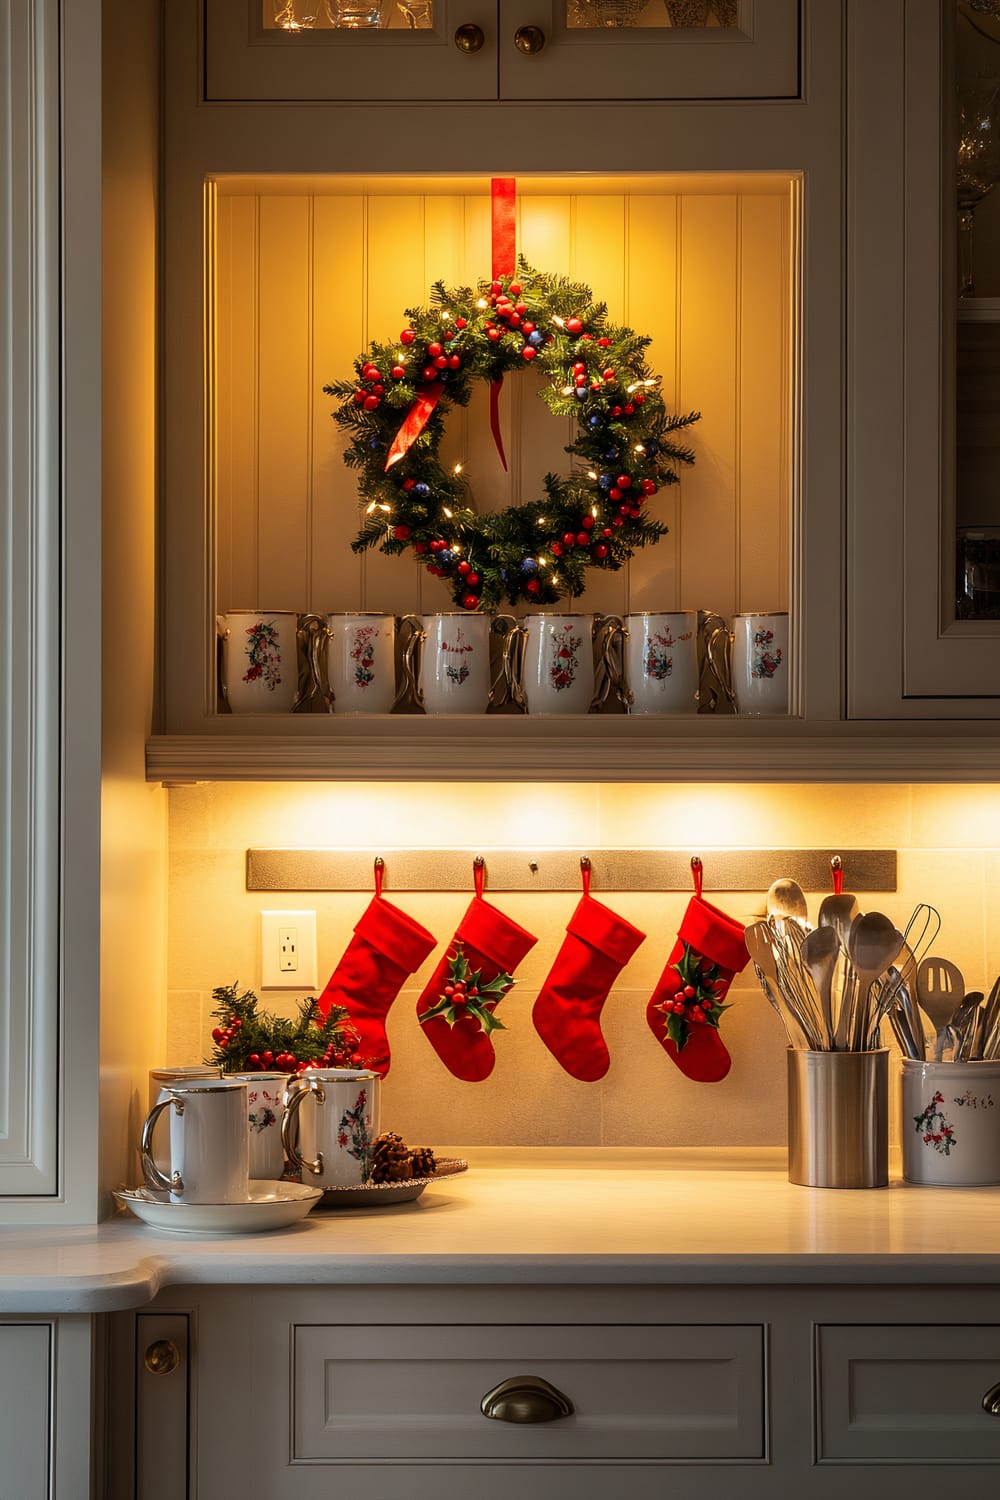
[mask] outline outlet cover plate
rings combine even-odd
[[[261,954],[261,990],[316,991],[318,984],[316,910],[267,910],[260,913]]]

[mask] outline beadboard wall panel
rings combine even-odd
[[[340,192],[332,178],[327,192],[316,179],[302,193],[223,181],[218,194],[216,384],[217,608],[428,611],[450,608],[449,590],[407,560],[352,554],[349,545],[358,521],[355,476],[341,462],[345,444],[321,385],[349,374],[356,353],[404,326],[404,308],[425,303],[433,280],[472,285],[490,269],[490,203],[486,191]],[[671,410],[699,409],[703,417],[691,433],[697,464],[653,502],[670,534],[617,574],[594,574],[580,608],[607,611],[711,607],[725,613],[788,608],[790,508],[790,216],[787,190],[726,191],[543,193],[518,198],[518,245],[535,265],[588,283],[612,317],[652,336],[650,355]],[[453,413],[441,451],[446,464],[462,463],[476,507],[487,512],[538,495],[545,470],[566,471],[574,423],[551,417],[537,396],[541,378],[527,371],[504,382],[500,417],[509,470],[502,469],[489,433],[486,389],[477,390],[468,410]]]

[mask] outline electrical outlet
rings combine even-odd
[[[261,911],[261,989],[314,990],[318,987],[316,911]]]

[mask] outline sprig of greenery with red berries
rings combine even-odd
[[[509,973],[502,971],[488,981],[482,981],[481,970],[471,970],[461,945],[456,943],[454,952],[448,955],[448,974],[439,1000],[419,1017],[422,1024],[439,1015],[451,1028],[464,1016],[472,1016],[479,1022],[480,1030],[488,1035],[497,1029],[507,1029],[494,1013],[494,1008],[514,984],[514,977]]]
[[[219,1066],[227,1073],[263,1071],[301,1072],[305,1067],[362,1066],[364,1060],[357,1055],[358,1033],[347,1023],[348,1011],[342,1006],[332,1005],[325,1016],[320,1013],[318,1000],[314,998],[299,1000],[296,1015],[291,1018],[280,1017],[261,1008],[256,994],[249,990],[240,992],[237,983],[212,989],[216,1007],[212,1013],[219,1023],[212,1030],[214,1049],[208,1062]]]
[[[590,287],[540,272],[519,257],[517,274],[468,287],[433,286],[430,306],[405,309],[407,323],[395,341],[373,343],[354,361],[355,377],[323,387],[341,402],[333,416],[351,437],[344,461],[359,472],[358,489],[364,512],[354,551],[376,546],[388,556],[411,551],[426,570],[450,584],[455,604],[465,610],[492,609],[503,601],[548,604],[583,593],[588,569],[618,570],[639,548],[656,542],[668,529],[644,508],[661,487],[678,482],[677,466],[694,463],[694,453],[674,439],[700,415],[668,415],[656,376],[645,360],[651,338],[610,322],[605,304],[594,301]],[[475,382],[495,383],[513,371],[530,367],[542,371],[549,383],[538,393],[554,415],[574,417],[578,435],[566,450],[575,460],[570,476],[545,475],[543,497],[485,515],[475,514],[460,466],[447,471],[438,458],[449,410],[469,403]],[[388,454],[403,424],[422,404],[433,406],[419,435],[387,471]]]
[[[682,957],[672,966],[677,974],[676,989],[657,1007],[667,1018],[667,1034],[681,1052],[689,1038],[690,1027],[708,1024],[717,1028],[722,1013],[731,1007],[722,1004],[718,997],[718,991],[724,991],[726,981],[721,978],[720,968],[685,942]]]

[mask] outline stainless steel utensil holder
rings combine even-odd
[[[788,1051],[788,1177],[792,1183],[813,1187],[856,1189],[888,1186],[888,1047],[872,1051],[847,1052]]]

